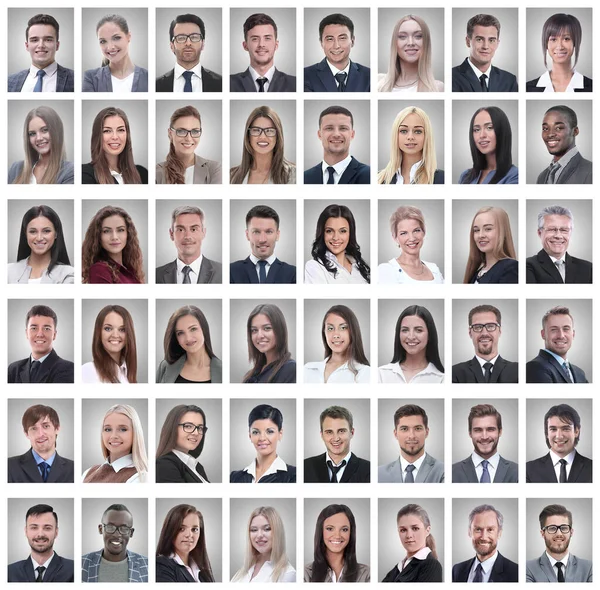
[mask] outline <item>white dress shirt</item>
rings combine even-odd
[[[566,574],[570,553],[569,555],[569,551],[561,560],[557,560],[554,558],[546,551],[546,555],[552,567],[553,572],[558,580],[558,569],[556,565],[559,561],[563,564],[562,571],[566,581]]]
[[[565,257],[566,259],[566,252],[562,257],[556,258],[548,254],[549,258],[556,267],[562,279],[563,283],[565,282],[566,274],[566,268],[565,266],[566,262]]]
[[[498,556],[498,551],[496,550],[493,556],[482,562],[480,562],[476,557],[471,568],[467,581],[468,582],[472,583],[475,575],[475,571],[479,563],[481,563],[483,571],[483,582],[486,583],[490,581],[491,571],[496,560]]]
[[[566,363],[568,368],[572,383],[575,383],[575,381],[573,373],[569,362],[568,359],[563,358],[559,355],[547,349],[544,349],[547,353],[554,357],[555,359],[561,367]]]
[[[404,482],[406,478],[407,474],[406,468],[410,465],[414,466],[415,469],[411,472],[416,483],[416,481],[418,472],[424,461],[426,455],[424,451],[422,456],[413,463],[408,462],[401,454],[399,458],[401,466],[402,474],[402,481]]]
[[[198,472],[196,468],[200,460],[184,452],[174,449],[172,451],[193,473],[202,483],[210,483],[202,477]]]
[[[409,174],[409,184],[414,184],[414,181],[417,171],[424,161],[421,160],[416,163],[412,165]],[[396,173],[396,185],[404,185],[404,179],[401,172],[400,168]]]
[[[117,78],[111,75],[111,80],[113,91],[113,93],[128,93],[132,92],[133,81],[135,72],[132,72],[130,75],[122,79]]]
[[[118,459],[111,463],[108,458],[100,465],[110,464],[116,473],[125,468],[135,467],[132,454],[128,454]],[[125,483],[143,483],[146,479],[146,473],[144,472],[140,478],[140,472],[137,472],[129,478]],[[91,468],[87,468],[83,474],[81,480],[83,482],[88,473]]]
[[[253,80],[257,93],[260,88],[259,84],[257,82],[257,78],[265,78],[268,80],[264,84],[264,92],[268,91],[274,75],[275,71],[275,67],[274,65],[263,75],[261,75],[252,68],[252,66],[249,66],[249,71]]]
[[[407,384],[408,382],[398,362],[384,365],[378,368],[378,383],[398,383]],[[410,382],[411,384],[416,383],[442,383],[445,375],[437,369],[434,364],[430,362],[426,368],[414,375]]]
[[[354,363],[354,367],[357,372],[355,376],[348,366],[348,361],[334,370],[329,376],[327,383],[370,383],[370,367],[359,363]],[[304,367],[304,383],[325,383],[324,376],[326,364],[329,359],[306,363]]]
[[[357,264],[352,256],[346,256],[347,260],[351,263],[351,271],[347,270],[329,250],[325,254],[327,261],[331,263],[338,272],[334,275],[327,270],[324,265],[315,260],[309,260],[305,266],[305,284],[368,284],[361,274]]]
[[[184,92],[184,89],[186,80],[183,74],[188,71],[193,73],[191,80],[192,88],[192,92],[202,92],[203,88],[202,84],[201,69],[200,61],[195,67],[188,70],[182,67],[180,64],[176,63],[174,67],[174,71],[173,92]]]
[[[334,184],[338,184],[341,177],[352,160],[352,156],[348,155],[345,159],[335,164],[330,164],[322,160],[323,185],[328,183],[329,175],[328,167],[331,166],[334,170]]]
[[[173,553],[168,557],[180,565],[184,566],[193,578],[195,582],[200,582],[199,577],[200,569],[192,559],[189,559],[189,565],[186,565],[178,554]]]
[[[236,581],[242,583],[254,582],[263,583],[270,583],[274,581],[271,579],[273,572],[273,565],[271,561],[266,561],[262,566],[260,570],[253,579],[252,576],[255,566],[250,568],[245,576]],[[296,581],[296,572],[292,565],[288,562],[287,568],[277,582],[283,583]]]
[[[329,478],[331,480],[332,473],[327,462],[330,460],[335,467],[344,461],[347,463],[337,471],[336,477],[338,482],[340,482],[342,478],[344,472],[349,462],[353,452],[349,452],[348,454],[336,463],[329,455],[327,452],[325,456],[325,461]]]
[[[488,463],[488,470],[490,477],[491,482],[494,482],[497,472],[499,461],[500,455],[496,452],[493,456],[487,459]],[[483,469],[482,462],[484,461],[483,457],[482,457],[475,452],[471,453],[471,459],[476,471],[478,481],[480,482],[483,473]]]
[[[551,449],[549,452],[552,462],[556,476],[556,481],[560,483],[560,475],[561,465],[560,460],[565,459],[567,463],[565,467],[566,467],[566,475],[568,480],[573,463],[576,451],[574,450],[565,457],[560,457],[555,453]]]
[[[584,76],[575,70],[573,70],[573,75],[565,91],[566,92],[573,92],[577,89],[584,89]],[[544,93],[554,93],[555,91],[551,79],[549,71],[546,71],[539,79],[535,87],[544,87]]]
[[[337,69],[337,68],[330,63],[329,60],[325,60],[330,69],[335,81],[337,87],[339,90],[339,83],[337,79],[335,78],[336,74],[341,73],[346,73],[345,84],[346,85],[348,84],[348,80],[350,65],[351,63],[349,59],[347,66],[342,70]]]
[[[485,372],[484,365],[488,362],[492,364],[491,373],[492,375],[494,371],[495,364],[499,356],[499,354],[492,359],[488,360],[482,358],[477,355],[475,355],[475,357],[480,365],[482,372],[485,377]]]
[[[422,560],[426,559],[431,551],[429,547],[425,546],[414,554],[413,556],[402,561],[397,564],[397,568],[400,572],[409,565],[408,564],[413,560],[412,559]]]
[[[43,563],[38,563],[30,554],[30,558],[33,565],[34,574],[37,579],[38,573],[36,570],[37,567],[45,567],[44,573],[42,577],[42,582],[44,581],[43,579],[45,574],[47,573],[49,566],[55,554],[53,551],[53,554]]]
[[[186,266],[190,267],[189,277],[192,285],[197,283],[203,258],[202,253],[198,258],[192,262],[187,265],[178,258],[176,262],[177,266],[177,284],[182,284],[185,276],[182,269]]]
[[[277,258],[278,257],[274,254],[266,259],[264,259],[267,263],[265,267],[265,271],[267,278],[271,267]],[[249,257],[251,261],[255,266],[256,274],[260,283],[260,268],[258,264],[259,259],[255,255],[251,253]]]
[[[287,471],[287,466],[285,462],[281,457],[277,456],[275,460],[268,469],[261,477],[257,482],[256,477],[256,462],[254,459],[251,464],[244,468],[243,471],[245,471],[251,475],[253,479],[252,483],[259,483],[262,478],[270,474],[274,474],[278,471]]]
[[[93,362],[87,362],[82,367],[82,379],[83,383],[100,383],[102,382],[99,375]],[[119,379],[119,383],[129,383],[127,376],[127,367],[125,361],[117,368],[117,378]]]
[[[476,77],[479,80],[482,75],[487,75],[486,84],[489,92],[491,74],[492,70],[492,69],[491,65],[485,73],[478,68],[471,62],[470,58],[468,58],[468,62]]]
[[[42,80],[42,92],[56,92],[57,80],[57,71],[58,65],[56,61],[54,62],[45,68],[44,67],[45,74]],[[33,92],[38,80],[37,74],[40,69],[33,65],[30,65],[29,73],[21,89],[21,92]]]
[[[434,263],[423,261],[422,262],[430,271],[434,277],[428,281],[423,281],[415,279],[408,275],[401,267],[396,258],[394,258],[389,261],[378,266],[378,284],[418,284],[420,283],[443,284],[444,280],[443,276],[438,266]]]
[[[113,170],[110,170],[110,173],[119,185],[124,185],[123,174]]]

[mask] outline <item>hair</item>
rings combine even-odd
[[[470,19],[467,23],[467,37],[472,39],[475,26],[490,27],[495,27],[497,30],[497,35],[499,40],[501,26],[499,20],[495,16],[487,14],[477,14]]]
[[[463,279],[463,284],[468,284],[473,276],[486,262],[486,254],[480,251],[475,241],[473,228],[476,217],[483,213],[492,213],[496,221],[498,232],[498,238],[493,256],[499,260],[502,260],[507,258],[516,259],[516,252],[513,241],[509,217],[506,211],[499,207],[487,206],[479,209],[474,216],[470,228],[469,241],[470,245],[468,258]]]
[[[572,526],[573,519],[572,514],[565,506],[557,504],[552,504],[543,508],[539,515],[540,529],[542,529],[546,526],[546,522],[549,517],[554,516],[567,516],[569,525]]]
[[[443,373],[444,369],[439,353],[438,340],[438,336],[437,331],[433,317],[427,308],[419,305],[413,305],[404,309],[398,318],[395,329],[394,338],[394,348],[393,357],[391,362],[400,364],[406,360],[406,351],[401,344],[400,339],[400,332],[403,319],[410,316],[417,316],[423,320],[426,326],[428,333],[428,341],[425,352],[427,362],[432,362],[438,370]]]
[[[402,417],[417,416],[421,416],[422,418],[423,424],[426,429],[428,428],[428,416],[423,408],[415,404],[406,404],[397,409],[394,415],[394,428],[397,429],[399,421]]]
[[[415,114],[420,117],[423,123],[424,131],[424,142],[421,161],[422,162],[415,174],[414,184],[433,184],[435,172],[437,168],[437,163],[432,126],[429,118],[425,111],[418,107],[414,106],[408,106],[398,113],[392,125],[391,134],[390,159],[385,168],[378,173],[378,184],[390,184],[395,174],[401,169],[402,159],[402,151],[399,147],[399,129],[404,120],[411,114]]]
[[[252,426],[252,424],[258,420],[269,420],[276,424],[279,431],[281,431],[283,426],[283,416],[280,410],[267,404],[261,404],[252,409],[248,417],[248,424],[249,430]]]
[[[176,154],[174,144],[172,140],[169,141],[169,151],[166,158],[166,166],[164,167],[165,179],[165,184],[185,184],[185,174],[186,166]],[[173,128],[179,118],[186,117],[195,117],[199,122],[199,128],[202,129],[201,117],[199,112],[193,105],[188,105],[183,107],[176,109],[171,116],[170,120],[169,127]]]
[[[96,26],[96,34],[103,25],[109,22],[116,24],[126,36],[130,31],[127,22],[125,18],[121,16],[116,14],[111,15],[106,15],[99,20]],[[101,64],[103,67],[109,65],[109,60],[104,57]],[[129,135],[129,129],[128,132]]]
[[[184,414],[189,412],[198,413],[202,416],[205,427],[207,426],[206,416],[203,410],[199,406],[191,404],[190,405],[182,404],[172,408],[167,415],[163,424],[156,453],[156,459],[169,453],[176,447],[178,435],[179,424]],[[207,434],[205,432],[200,441],[197,447],[188,453],[195,458],[199,457],[202,452]]]
[[[258,561],[258,553],[253,546],[250,537],[250,529],[253,519],[258,516],[264,516],[271,526],[272,545],[271,554],[269,560],[274,568],[269,581],[278,583],[288,567],[289,561],[286,551],[285,532],[283,522],[279,514],[275,508],[268,506],[262,506],[253,510],[248,520],[246,540],[246,548],[244,562],[242,566],[233,577],[232,582],[239,582],[245,577],[247,573]]]
[[[490,115],[496,139],[496,169],[491,179],[489,184],[496,184],[505,177],[512,165],[512,133],[510,123],[507,116],[499,107],[493,106],[479,108],[475,113],[470,121],[469,132],[469,143],[473,163],[473,167],[467,171],[462,180],[461,184],[470,184],[487,167],[487,156],[481,153],[478,148],[473,137],[473,129],[475,118],[480,112],[485,111]]]
[[[169,30],[169,41],[173,42],[174,34],[174,29],[177,24],[183,24],[187,23],[196,24],[199,28],[202,39],[205,39],[205,25],[201,18],[194,14],[187,13],[182,15],[177,15],[170,25]]]
[[[497,519],[498,527],[500,531],[503,529],[503,517],[502,513],[491,505],[487,504],[483,504],[476,507],[470,512],[469,517],[469,529],[471,528],[474,518],[478,515],[482,513],[490,511],[495,513]]]
[[[548,437],[548,422],[551,417],[558,417],[564,424],[572,424],[574,429],[581,430],[581,418],[577,411],[572,407],[563,403],[551,407],[546,413],[544,417],[544,430],[546,443],[548,448],[552,448]],[[580,434],[579,433],[575,438],[574,443],[576,447],[579,442],[580,438]]]
[[[48,513],[52,513],[55,519],[55,524],[58,528],[58,518],[57,514],[54,510],[53,507],[47,504],[38,504],[31,507],[27,510],[26,515],[25,522],[31,516],[36,516]]]
[[[52,26],[55,30],[56,37],[56,41],[59,41],[59,24],[57,20],[52,16],[47,14],[37,14],[32,17],[28,20],[25,36],[26,41],[30,40],[29,39],[29,31],[32,26],[41,24],[42,25],[47,25]]]
[[[556,112],[564,115],[567,120],[569,126],[571,130],[572,130],[578,126],[578,122],[577,115],[575,111],[569,107],[565,105],[556,105],[546,110],[545,115],[552,112]]]
[[[266,219],[272,219],[275,221],[277,229],[279,229],[280,220],[279,216],[275,210],[270,207],[266,205],[258,205],[251,208],[248,212],[246,216],[246,226],[248,226],[252,218],[256,217]]]
[[[431,34],[428,25],[421,17],[414,15],[406,15],[395,24],[391,38],[391,44],[388,70],[383,79],[379,84],[378,90],[381,92],[391,92],[397,79],[400,75],[402,71],[401,61],[397,49],[397,41],[399,30],[402,24],[409,20],[413,20],[420,26],[423,36],[422,54],[418,64],[418,77],[417,90],[421,92],[437,92],[432,66]]]
[[[109,117],[119,117],[123,120],[126,130],[126,143],[124,149],[118,156],[118,165],[121,171],[124,184],[142,184],[142,180],[134,162],[131,135],[129,121],[126,114],[122,109],[110,106],[103,109],[97,114],[92,125],[91,144],[91,163],[93,167],[95,176],[98,184],[114,184],[114,177],[111,175],[110,170],[103,146],[103,133],[104,121]]]
[[[133,516],[131,512],[126,506],[127,505],[121,504],[116,503],[111,505],[103,512],[102,516],[102,520],[103,520],[105,515],[110,511],[125,512],[129,513],[132,517],[133,519]]]
[[[353,116],[350,110],[342,106],[337,105],[333,105],[328,107],[321,112],[319,116],[319,128],[321,127],[321,123],[323,118],[328,115],[345,115],[351,119],[351,126],[353,129]]]
[[[432,526],[428,515],[424,508],[423,508],[417,504],[407,504],[397,512],[397,524],[401,518],[405,516],[413,515],[420,519],[425,528]],[[426,547],[429,548],[434,559],[438,559],[435,540],[431,532],[426,538]]]
[[[342,419],[348,422],[350,431],[353,429],[353,417],[350,411],[344,407],[336,405],[332,405],[334,406],[330,406],[321,412],[320,417],[320,427],[321,433],[323,429],[323,425],[325,418]]]
[[[255,27],[261,25],[271,25],[274,30],[276,40],[278,36],[277,26],[274,20],[269,15],[262,13],[256,13],[249,16],[246,20],[243,25],[244,39],[247,40],[247,36],[249,31]]]
[[[327,257],[328,249],[325,240],[325,230],[328,219],[333,218],[343,218],[348,222],[349,230],[349,237],[347,246],[345,252],[347,256],[351,256],[356,264],[361,275],[366,282],[370,284],[370,267],[362,257],[359,245],[356,238],[356,225],[354,217],[351,210],[346,205],[330,204],[321,213],[317,221],[316,234],[312,245],[311,252],[313,259],[323,266],[334,278],[338,272],[335,266]]]
[[[575,67],[578,61],[582,36],[582,28],[579,20],[573,15],[562,13],[558,13],[549,17],[544,23],[542,31],[542,50],[544,57],[544,64],[547,68],[547,58],[548,54],[547,50],[549,38],[553,36],[557,36],[568,32],[572,38],[575,56],[573,67]]]
[[[23,128],[23,143],[25,156],[22,169],[20,173],[13,182],[13,184],[29,184],[33,169],[39,158],[39,154],[31,144],[29,136],[29,125],[33,118],[38,117],[43,120],[50,136],[50,153],[48,167],[38,184],[55,184],[63,163],[66,159],[66,152],[64,142],[64,128],[61,118],[55,110],[48,106],[39,106],[27,112]]]
[[[397,238],[398,232],[398,225],[400,221],[409,219],[417,221],[425,234],[426,232],[425,220],[421,210],[413,206],[400,206],[391,216],[389,221],[391,233],[394,240]]]
[[[246,122],[242,154],[242,160],[239,166],[233,167],[230,172],[230,184],[241,184],[246,176],[255,165],[254,152],[250,142],[249,129],[257,119],[261,117],[268,118],[272,123],[277,132],[275,146],[272,152],[272,158],[270,172],[270,177],[273,184],[288,184],[294,165],[284,157],[284,137],[283,126],[281,120],[275,111],[269,106],[264,105],[255,108],[248,117]]]
[[[497,323],[501,325],[501,313],[499,309],[492,305],[487,304],[483,304],[475,307],[470,310],[468,316],[468,322],[469,326],[472,324],[473,316],[479,313],[485,313],[489,312],[494,313]]]
[[[571,227],[574,228],[574,218],[573,214],[570,209],[559,205],[551,205],[543,208],[537,216],[538,230],[541,230],[544,226],[545,221],[544,220],[546,216],[554,215],[565,216],[569,218],[571,222]]]
[[[133,464],[139,474],[148,472],[148,463],[144,440],[143,428],[137,412],[131,405],[123,404],[115,404],[108,409],[105,414],[102,422],[101,435],[101,446],[104,458],[108,459],[110,455],[109,450],[105,447],[102,436],[104,421],[110,414],[116,413],[123,414],[131,420],[133,432],[133,438],[131,451]]]
[[[267,364],[266,355],[258,350],[252,342],[252,321],[257,315],[262,314],[266,316],[271,323],[276,342],[276,360],[273,364],[273,368],[267,382],[271,383],[283,365],[292,357],[288,347],[288,332],[285,318],[280,308],[273,304],[260,304],[253,309],[248,318],[247,323],[247,339],[249,360],[253,366],[243,377],[243,383],[247,382],[255,374],[260,374]]]
[[[479,404],[471,407],[468,417],[468,422],[469,434],[472,430],[473,420],[476,418],[480,418],[484,417],[489,416],[495,417],[497,425],[498,430],[501,431],[502,429],[502,418],[500,413],[496,409],[493,405],[489,404]]]
[[[165,359],[169,364],[173,364],[186,353],[177,341],[176,330],[176,326],[179,319],[189,315],[197,319],[203,334],[204,342],[204,347],[210,359],[216,358],[212,348],[209,325],[204,313],[196,306],[192,305],[186,305],[176,310],[169,319],[164,338],[164,353]]]
[[[184,205],[178,207],[174,209],[171,215],[171,228],[173,231],[176,220],[180,216],[186,214],[197,215],[200,217],[202,225],[204,226],[205,219],[205,215],[204,211],[200,208],[196,206],[188,205]]]
[[[547,311],[545,313],[542,319],[542,329],[546,330],[546,325],[547,321],[550,316],[561,315],[568,315],[571,319],[571,321],[574,325],[574,319],[570,312],[569,307],[559,305],[554,307]]]
[[[175,553],[174,542],[181,529],[184,520],[189,514],[194,514],[198,517],[200,530],[198,540],[196,545],[189,555],[190,559],[199,567],[199,581],[204,582],[213,582],[215,581],[206,547],[206,535],[204,519],[202,514],[198,509],[191,505],[187,504],[180,504],[171,508],[167,514],[163,523],[158,542],[156,552],[156,556],[161,556],[170,557],[171,553]]]
[[[58,319],[56,313],[49,307],[45,305],[35,305],[27,312],[26,317],[25,326],[27,327],[30,319],[35,316],[39,316],[48,317],[52,318],[54,325],[54,329],[57,330],[57,325]]]
[[[139,283],[143,283],[145,279],[143,264],[142,252],[139,243],[137,231],[132,219],[124,209],[116,206],[105,206],[96,213],[89,223],[85,236],[82,249],[82,283],[88,283],[90,268],[95,262],[103,262],[109,267],[114,283],[118,281],[119,269],[109,256],[101,245],[102,223],[106,218],[114,216],[121,216],[125,222],[127,233],[127,241],[122,253],[123,266],[133,273]]]
[[[50,421],[56,430],[60,427],[60,423],[58,413],[52,407],[40,404],[37,404],[27,408],[22,417],[22,426],[25,433],[27,433],[30,427],[34,426],[39,421],[47,416]]]
[[[351,38],[354,38],[354,24],[350,18],[344,15],[339,13],[334,13],[336,14],[331,14],[322,19],[319,24],[319,40],[322,40],[324,30],[326,26],[333,25],[339,25],[347,27],[349,30]]]

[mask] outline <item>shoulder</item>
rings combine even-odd
[[[294,359],[290,359],[283,364],[272,381],[274,383],[296,383],[296,362]]]
[[[12,164],[9,170],[8,175],[8,184],[12,184],[16,178],[21,172],[25,163],[22,159],[21,161],[17,161]]]
[[[93,362],[89,362],[82,365],[82,381],[85,383],[98,383],[100,380],[97,371]]]
[[[89,271],[89,282],[92,283],[100,282],[103,283],[114,283],[113,277],[110,269],[108,264],[104,261],[98,261],[91,265]]]
[[[435,88],[437,92],[443,92],[444,90],[444,84],[442,81],[436,80],[435,81]]]
[[[304,582],[310,582],[312,577],[313,568],[313,564],[312,562],[308,564],[307,564],[304,569]]]
[[[74,162],[64,160],[61,165],[57,178],[56,183],[59,184],[74,184]]]
[[[529,92],[535,92],[542,91],[545,89],[543,88],[538,88],[537,85],[540,79],[540,77],[537,78],[526,82],[526,91]]]
[[[467,169],[462,172],[459,177],[458,184],[463,184],[467,176],[471,171],[473,169]]]
[[[304,184],[323,184],[322,167],[321,162],[313,167],[310,168],[304,171]]]
[[[500,182],[500,183],[505,184],[518,184],[518,180],[519,176],[518,169],[515,165],[512,165],[508,172]]]
[[[141,178],[142,184],[148,184],[148,170],[143,166],[136,164],[136,168]]]
[[[96,180],[93,164],[92,166],[91,162],[82,165],[82,184],[97,184],[97,178]]]
[[[369,565],[357,563],[357,582],[370,582],[370,569]]]
[[[248,483],[252,481],[252,477],[244,470],[235,470],[230,473],[230,483]]]

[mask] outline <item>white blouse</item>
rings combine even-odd
[[[389,261],[378,266],[378,284],[415,284],[422,283],[443,284],[444,280],[443,276],[438,266],[434,263],[423,261],[421,262],[432,272],[433,279],[426,281],[420,281],[409,276],[401,267],[396,258],[394,258]]]
[[[400,383],[404,384],[423,383],[442,383],[444,378],[444,373],[441,372],[430,362],[427,367],[415,375],[409,382],[404,375],[399,362],[386,364],[378,368],[378,383]]]
[[[266,561],[262,566],[256,577],[252,578],[255,565],[251,567],[243,578],[237,580],[237,582],[246,583],[250,582],[265,583],[270,583],[274,581],[271,578],[273,571],[273,566],[271,561]],[[296,582],[296,571],[292,565],[288,562],[287,568],[277,582],[283,583]]]
[[[354,363],[354,367],[357,371],[356,375],[351,371],[347,362],[334,370],[329,376],[327,383],[370,383],[370,366]],[[304,367],[304,383],[325,383],[324,376],[326,365],[328,358],[321,361],[306,363]]]
[[[355,261],[352,257],[347,257],[352,265],[350,272],[342,265],[338,262],[337,257],[327,250],[326,255],[327,260],[332,263],[337,271],[335,275],[331,273],[319,262],[315,260],[309,260],[305,266],[305,284],[368,284],[362,276]]]
[[[83,383],[102,383],[99,375],[93,362],[87,362],[82,367],[82,379]],[[129,383],[127,376],[127,367],[124,361],[121,366],[118,367],[117,374],[120,383]]]

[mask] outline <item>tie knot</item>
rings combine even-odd
[[[348,75],[344,72],[338,72],[338,73],[334,75],[338,83],[338,91],[344,91],[345,89],[345,83],[347,76]]]
[[[483,469],[487,469],[488,465],[489,465],[489,461],[485,460],[483,460],[481,464],[482,464]]]
[[[414,465],[411,464],[406,467],[406,471],[409,473],[411,473],[416,469]]]
[[[262,260],[258,260],[257,264],[262,267],[264,267],[269,263],[265,260],[261,259]]]
[[[561,463],[561,465],[565,466],[567,465],[567,461],[564,458],[559,460],[559,463]]]
[[[561,561],[557,561],[555,565],[556,565],[556,566],[560,571],[564,566],[564,565]]]
[[[36,74],[38,78],[43,78],[46,74],[45,70],[41,69],[39,70],[38,70],[37,74]]]
[[[191,271],[191,267],[188,265],[187,265],[182,268],[182,273],[187,276]]]
[[[264,88],[266,83],[268,82],[268,78],[264,77],[260,77],[255,81],[258,83],[259,87],[259,92],[264,92]]]
[[[489,371],[493,366],[494,365],[490,362],[487,362],[483,364],[484,369],[485,369]]]
[[[183,74],[183,76],[186,80],[187,81],[191,81],[191,80],[193,76],[193,72],[189,71],[185,71]]]

